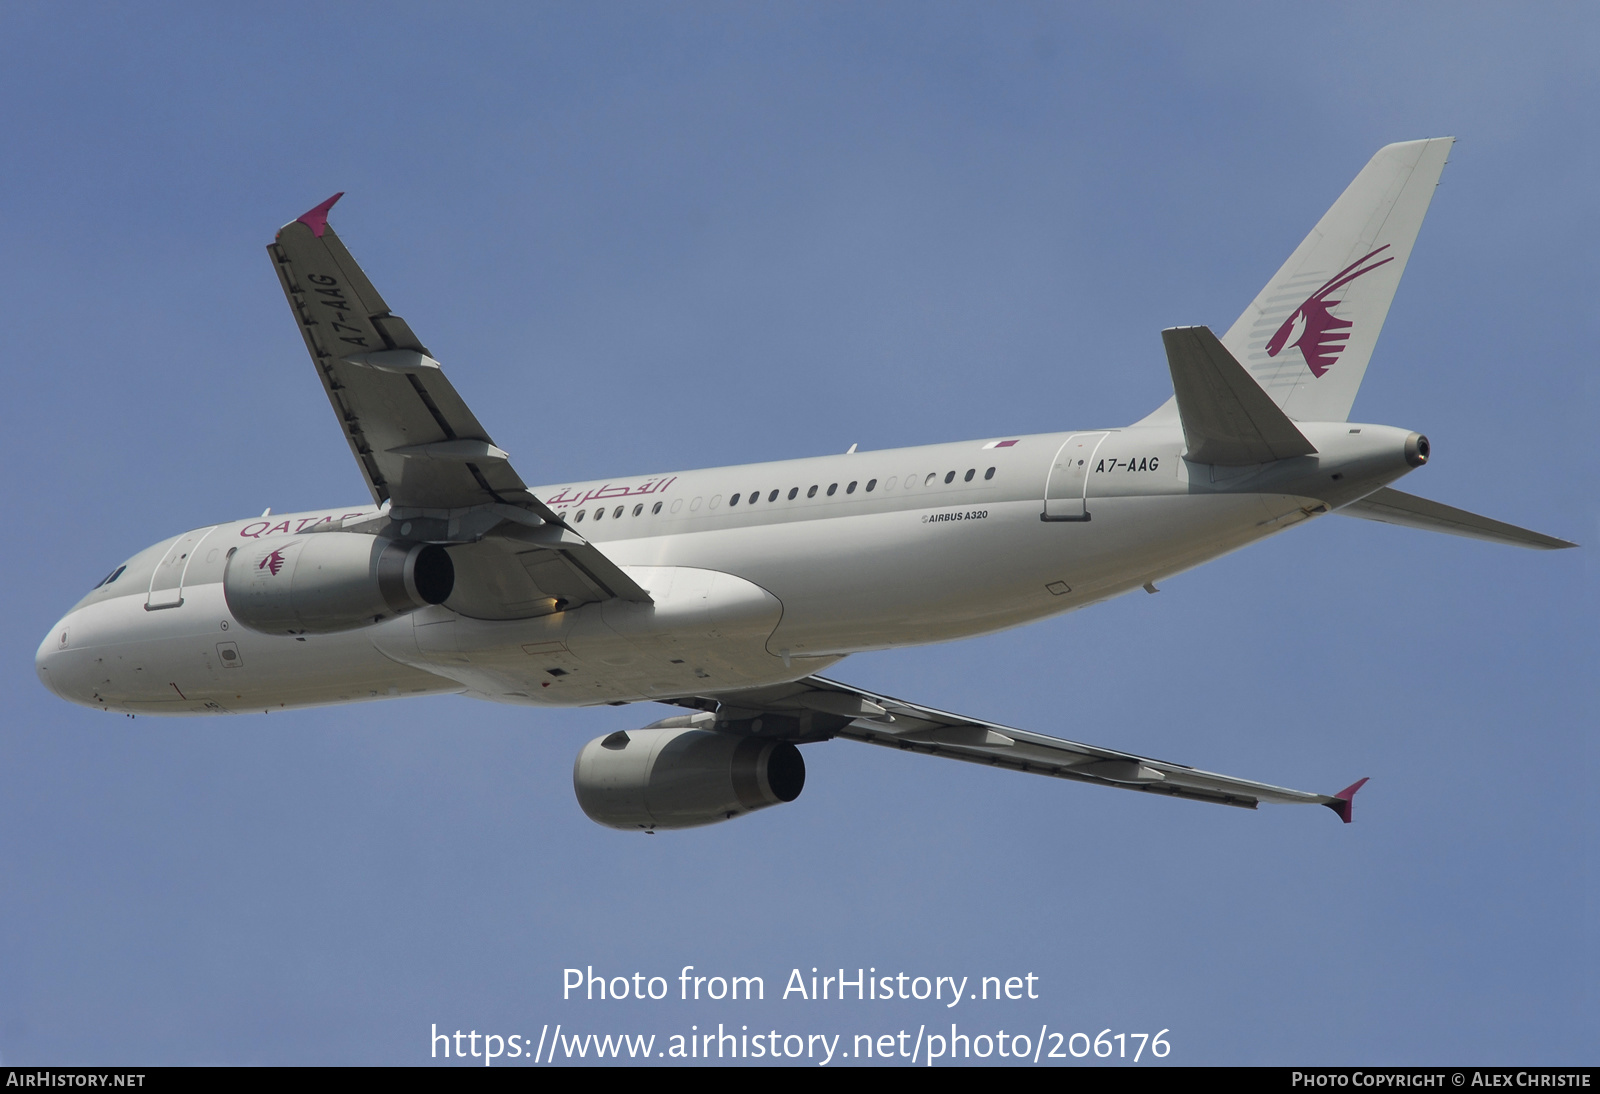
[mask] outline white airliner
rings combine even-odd
[[[1428,440],[1406,429],[1346,420],[1453,141],[1444,137],[1382,148],[1221,338],[1202,325],[1162,331],[1175,397],[1135,424],[528,488],[407,324],[391,311],[326,221],[337,195],[284,227],[268,250],[322,384],[372,495],[370,504],[215,524],[160,541],[117,567],[52,629],[35,656],[40,680],[65,700],[122,713],[227,714],[447,692],[505,703],[558,707],[657,701],[684,708],[678,716],[592,741],[578,753],[573,779],[581,808],[602,825],[647,831],[709,824],[797,797],[805,778],[799,745],[838,737],[1071,780],[1252,808],[1259,802],[1324,804],[1349,822],[1356,784],[1332,796],[1293,790],[934,710],[815,675],[849,654],[994,632],[1127,593],[1329,512],[1518,545],[1558,549],[1572,544],[1390,489],[1390,484],[1428,460]]]

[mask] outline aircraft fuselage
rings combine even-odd
[[[35,661],[46,686],[70,701],[119,712],[177,714],[264,711],[437,692],[462,692],[504,703],[573,706],[697,696],[801,679],[854,652],[923,644],[993,632],[1098,602],[1177,573],[1367,495],[1411,470],[1405,429],[1347,423],[1298,423],[1316,454],[1250,467],[1213,467],[1184,460],[1185,437],[1176,424],[1048,434],[887,450],[538,488],[535,494],[649,592],[654,603],[520,604],[504,581],[506,543],[451,542],[457,586],[446,603],[332,634],[264,634],[242,625],[224,594],[223,575],[239,548],[316,534],[318,527],[379,512],[370,505],[224,523],[153,544],[71,610],[41,643]]]

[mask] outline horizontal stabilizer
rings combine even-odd
[[[1314,453],[1315,449],[1295,425],[1214,335],[1208,327],[1173,327],[1162,332],[1187,449],[1185,458],[1198,463],[1231,466],[1258,464]]]
[[[1343,515],[1511,545],[1550,550],[1576,547],[1575,543],[1532,531],[1388,488],[1383,488],[1370,495],[1337,511]]]

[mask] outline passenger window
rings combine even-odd
[[[695,497],[691,503],[690,508],[691,512],[698,510],[702,504],[704,498],[700,497]]]
[[[944,480],[945,484],[951,484],[955,477],[956,472],[952,470],[953,471],[948,472]]]
[[[663,502],[657,501],[653,506],[651,511],[653,515],[658,515],[661,511]]]
[[[877,484],[877,479],[869,480],[865,488],[866,492],[872,492]]]
[[[769,503],[776,501],[779,495],[779,490],[773,489],[770,493],[768,499]]]
[[[838,483],[832,483],[828,488],[826,492],[827,496],[834,496],[838,487]]]
[[[897,476],[891,476],[884,484],[886,492],[891,490],[895,487],[897,480]],[[869,483],[869,490],[871,489],[871,485]]]
[[[669,511],[674,514],[678,513],[681,509],[683,504],[683,499],[679,498],[680,499],[675,499]]]
[[[639,503],[634,508],[632,516],[636,517],[641,516],[643,509],[643,504]]]
[[[602,507],[597,509],[594,515],[594,519],[598,521],[604,518],[605,514],[605,509]]]
[[[996,472],[996,467],[989,467],[984,476],[985,480],[992,480]]]
[[[722,499],[722,495],[714,495],[710,500],[709,506],[712,510],[720,506]]]
[[[613,519],[620,519],[624,512],[624,506],[617,506],[613,514]]]
[[[846,494],[852,494],[855,492],[857,485],[857,481],[851,481],[846,488]]]
[[[787,500],[795,500],[797,496],[799,488],[795,487],[796,488],[791,488],[787,495]]]
[[[818,485],[812,485],[807,492],[807,498],[814,498],[818,489]]]
[[[579,510],[574,519],[574,523],[581,523],[585,519],[586,511],[584,510]]]
[[[739,503],[741,494],[735,493],[730,497],[729,502],[730,507],[735,506]]]
[[[937,473],[929,473],[926,477],[923,484],[925,486],[932,485],[937,477]]]
[[[965,473],[963,481],[967,482],[971,482],[975,475],[975,469],[970,469]]]

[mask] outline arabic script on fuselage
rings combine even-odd
[[[553,508],[581,506],[591,501],[600,501],[649,495],[663,492],[675,481],[676,476],[648,479],[637,485],[618,485],[609,483],[588,489],[564,487],[557,493],[545,499],[546,504]]]

